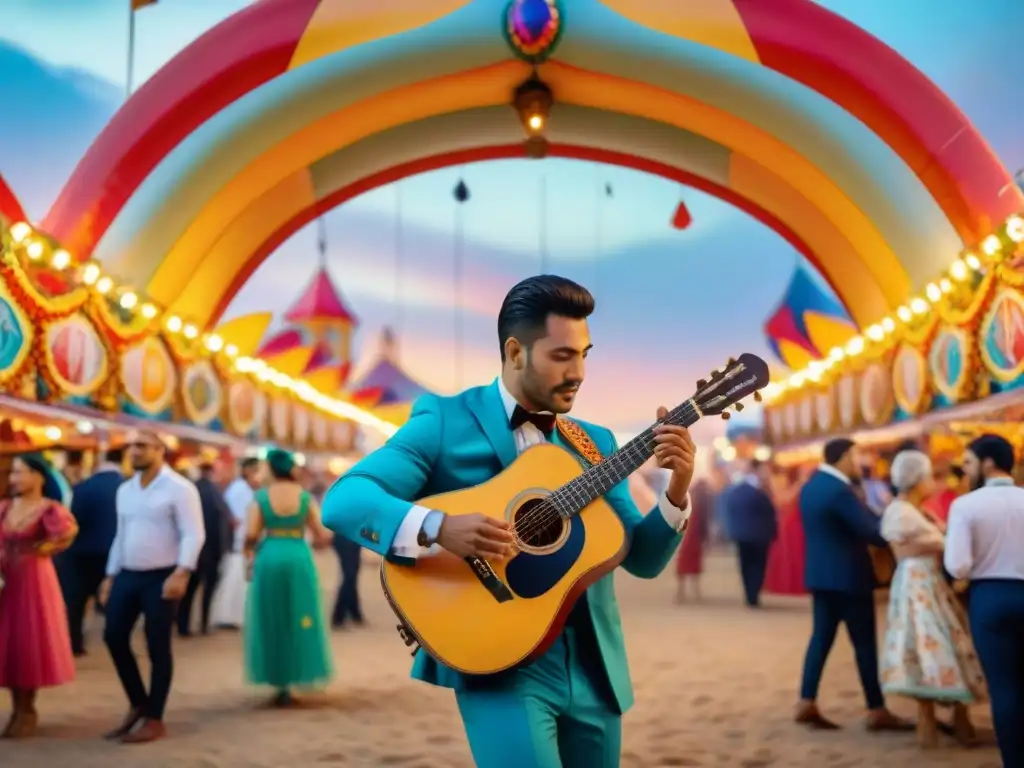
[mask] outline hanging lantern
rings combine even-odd
[[[692,224],[692,217],[687,207],[684,202],[680,199],[672,218],[672,227],[678,230],[685,230]]]
[[[453,192],[454,199],[460,204],[465,203],[470,197],[470,192],[468,187],[462,179],[460,179],[454,189]]]

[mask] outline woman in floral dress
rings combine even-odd
[[[67,509],[52,499],[61,495],[60,484],[47,461],[40,454],[26,454],[15,459],[11,467],[9,483],[12,498],[0,501],[0,670],[0,686],[11,691],[12,712],[2,738],[23,738],[33,735],[37,724],[36,693],[41,688],[60,686],[74,679],[75,670],[63,597],[51,557],[69,547],[77,533],[75,520]]]
[[[975,738],[966,705],[986,701],[987,693],[984,677],[972,643],[962,605],[944,577],[940,563],[945,536],[930,517],[921,511],[922,504],[934,491],[931,461],[926,454],[913,449],[897,454],[891,469],[892,481],[898,493],[882,515],[881,532],[892,548],[898,562],[890,590],[887,624],[881,662],[881,680],[884,693],[911,697],[919,702],[918,735],[922,747],[937,746],[939,727],[935,714],[935,704],[952,704],[954,708],[952,734],[963,744],[972,744]]]

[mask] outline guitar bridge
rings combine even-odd
[[[420,648],[418,641],[405,624],[398,624],[396,629],[405,646],[412,648],[411,655],[415,656]]]

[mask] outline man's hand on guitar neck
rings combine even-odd
[[[494,519],[478,513],[465,515],[451,516],[446,515],[440,529],[437,542],[442,548],[460,557],[478,557],[484,559],[504,559],[511,554],[514,537],[507,522]]]

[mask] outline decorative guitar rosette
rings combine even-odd
[[[911,416],[916,415],[928,406],[929,396],[927,373],[927,364],[923,353],[915,346],[903,342],[899,347],[893,360],[892,376],[893,382],[893,393],[897,404],[904,413]]]

